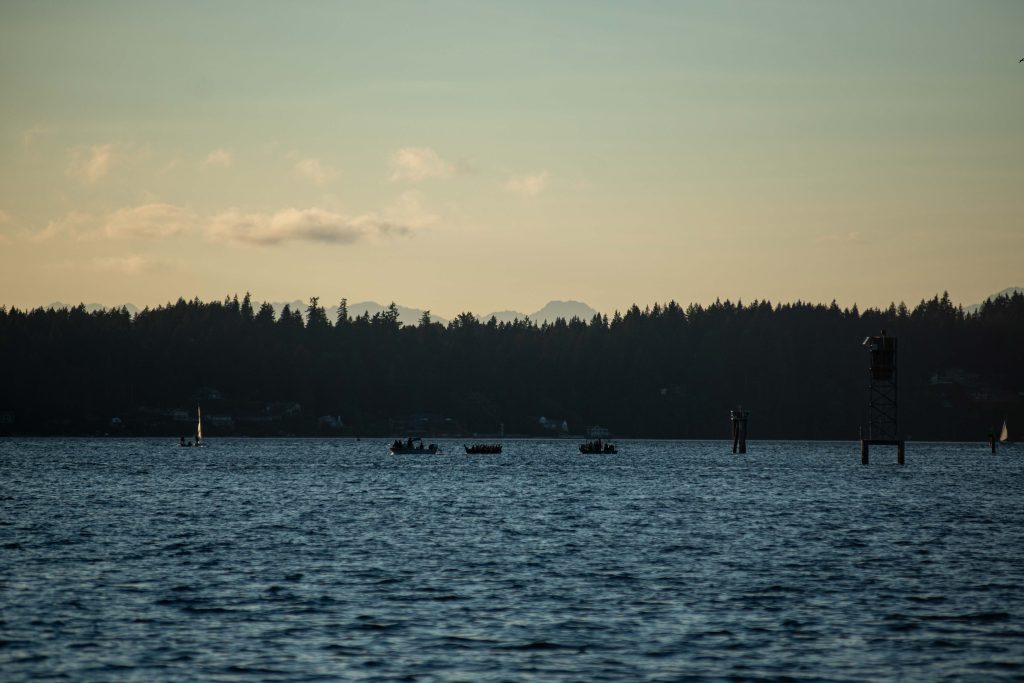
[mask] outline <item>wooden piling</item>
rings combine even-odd
[[[897,447],[897,461],[898,465],[905,465],[905,449],[904,440],[899,440]]]
[[[744,411],[740,408],[730,412],[730,416],[732,427],[732,454],[746,454],[747,423],[749,412]]]
[[[996,441],[994,433],[990,433],[988,436],[991,450],[991,454],[996,454]]]
[[[862,439],[861,442],[861,465],[869,465],[869,446],[868,442]]]

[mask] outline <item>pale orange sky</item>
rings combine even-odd
[[[535,310],[551,299],[579,299],[604,312],[657,301],[806,300],[877,306],[949,291],[954,301],[971,304],[1006,287],[1024,285],[1024,67],[1023,4],[1003,2],[729,3],[431,4],[71,3],[7,2],[0,12],[0,305],[29,307],[57,301],[147,305],[196,296],[209,300],[249,290],[259,300],[391,300],[449,317],[461,311]]]

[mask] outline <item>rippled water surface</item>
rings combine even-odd
[[[747,456],[731,456],[724,442],[621,442],[618,456],[580,456],[571,441],[506,441],[503,455],[466,456],[457,442],[442,442],[446,455],[390,456],[382,440],[221,440],[204,449],[179,449],[169,440],[0,439],[0,678],[7,680],[463,680],[689,680],[710,678],[827,680],[1021,678],[1024,670],[1024,446],[992,457],[981,444],[908,444],[906,467],[895,466],[895,450],[878,448],[865,468],[855,443],[754,442]]]

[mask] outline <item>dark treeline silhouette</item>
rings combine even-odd
[[[351,318],[343,299],[334,317],[313,297],[304,313],[286,307],[279,317],[267,303],[255,310],[249,296],[210,303],[183,300],[131,316],[123,309],[88,313],[82,306],[56,310],[0,309],[0,429],[13,433],[185,433],[180,425],[194,418],[196,403],[203,402],[204,430],[211,434],[323,433],[327,415],[343,422],[327,422],[332,433],[355,435],[403,433],[410,415],[427,415],[418,424],[436,432],[520,433],[545,433],[540,416],[579,435],[589,425],[603,425],[618,437],[728,437],[730,409],[740,404],[750,412],[750,438],[855,438],[866,413],[867,354],[860,341],[882,329],[899,337],[901,432],[913,439],[982,439],[1007,416],[1024,428],[1024,294],[995,299],[967,315],[943,294],[909,309],[903,305],[862,311],[830,305],[715,302],[710,306],[666,304],[583,320],[558,320],[551,324],[484,322],[465,312],[445,326],[432,322],[427,311],[417,325],[401,325],[394,303],[382,313]]]

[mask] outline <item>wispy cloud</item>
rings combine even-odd
[[[69,160],[67,168],[67,174],[85,184],[94,184],[108,174],[111,167],[115,162],[115,149],[113,143],[88,146],[81,146],[73,148],[69,151]]]
[[[67,259],[44,264],[42,268],[57,272],[85,272],[117,274],[133,276],[145,273],[174,267],[170,262],[139,254],[129,254],[123,255],[98,257],[82,260]]]
[[[450,176],[455,170],[454,165],[444,160],[432,149],[428,147],[406,147],[398,150],[392,157],[392,169],[391,181],[407,181],[418,182],[430,178],[442,178]]]
[[[5,224],[10,221],[10,216],[4,211],[0,209],[0,225]]]
[[[505,191],[524,197],[531,197],[536,196],[543,192],[546,188],[549,180],[549,175],[548,171],[539,171],[539,172],[517,176],[513,176],[507,180],[503,187]]]
[[[35,143],[37,139],[45,135],[55,132],[56,128],[39,124],[34,125],[22,131],[20,136],[23,147],[30,147]]]
[[[290,156],[295,160],[293,171],[297,176],[309,181],[318,186],[324,186],[335,180],[339,175],[339,171],[315,158],[301,158],[294,154]]]
[[[350,244],[375,234],[402,234],[408,232],[408,226],[397,225],[369,214],[352,217],[318,208],[299,209],[290,208],[272,213],[248,213],[233,209],[214,216],[206,226],[206,234],[212,241],[253,246],[268,246],[295,241],[305,241],[336,244]]]
[[[151,203],[143,205],[118,209],[104,216],[99,216],[79,211],[73,211],[51,221],[41,230],[31,235],[29,239],[34,242],[42,242],[61,236],[77,241],[107,239],[162,239],[190,231],[198,225],[198,217],[188,209],[164,203]]]
[[[45,228],[29,236],[29,240],[35,242],[44,242],[59,236],[67,236],[73,239],[81,239],[88,226],[93,225],[94,217],[89,213],[77,211],[71,211],[61,217],[49,221]]]
[[[145,205],[120,209],[110,214],[103,223],[102,236],[117,239],[160,239],[170,237],[191,230],[197,223],[197,216],[188,209],[165,203],[151,203]]]
[[[71,212],[49,222],[45,228],[29,236],[30,241],[39,242],[61,237],[77,241],[94,240],[163,240],[186,234],[198,234],[210,241],[228,245],[255,246],[270,246],[302,241],[329,244],[352,244],[369,238],[403,236],[438,222],[439,217],[424,207],[420,192],[402,193],[395,204],[380,213],[369,212],[356,215],[348,215],[321,208],[287,208],[273,212],[250,211],[234,208],[206,217],[198,215],[187,208],[159,202],[124,208],[99,216],[82,212]]]
[[[93,259],[87,268],[96,272],[111,273],[134,276],[166,267],[167,263],[147,256],[136,254],[131,255],[102,257]]]
[[[213,167],[228,168],[232,166],[233,162],[233,155],[227,150],[219,148],[210,152],[203,161],[202,165],[206,167]]]
[[[433,225],[439,221],[440,217],[425,206],[423,193],[413,190],[402,193],[394,204],[383,212],[383,217],[388,224],[405,226],[411,229],[419,229]]]

